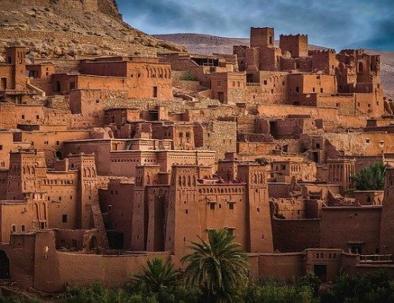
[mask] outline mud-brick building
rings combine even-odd
[[[158,166],[137,166],[135,184],[117,182],[110,182],[107,190],[100,191],[100,199],[104,214],[108,219],[107,224],[120,234],[126,249],[154,251],[169,251],[177,257],[183,256],[187,252],[191,241],[196,241],[198,237],[207,238],[207,230],[227,228],[247,252],[273,252],[271,222],[266,179],[267,168],[263,165],[253,164],[237,164],[237,174],[234,178],[226,182],[221,178],[213,178],[211,167],[192,165],[174,165],[170,174],[162,173]]]
[[[108,58],[99,58],[92,60],[84,60],[80,62],[78,70],[74,73],[62,74],[53,74],[51,79],[52,87],[52,91],[48,94],[69,94],[71,90],[98,89],[102,89],[112,91],[123,91],[127,92],[127,97],[137,99],[151,99],[172,100],[172,76],[171,65],[160,63],[158,58],[116,57],[110,57]]]

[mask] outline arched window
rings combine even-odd
[[[150,175],[147,175],[147,184],[149,185],[151,181],[150,179]]]
[[[36,219],[39,220],[40,219],[39,212],[39,206],[36,202],[35,204],[34,208],[35,206]]]
[[[183,186],[186,186],[186,178],[184,175],[182,181],[183,179]]]

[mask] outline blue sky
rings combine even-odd
[[[200,33],[231,37],[248,37],[250,26],[261,27],[266,26],[275,27],[275,34],[278,39],[280,33],[308,33],[310,43],[338,49],[354,47],[387,50],[394,50],[394,0],[185,0],[117,0],[119,8],[126,22],[135,27],[149,34],[178,33]]]

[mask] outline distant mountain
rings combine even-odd
[[[204,54],[208,55],[214,53],[222,53],[231,54],[233,50],[233,45],[243,45],[248,46],[250,42],[249,38],[235,38],[215,36],[202,34],[184,33],[179,33],[173,34],[152,35],[159,39],[167,41],[180,45],[184,46],[189,52],[193,53]],[[311,49],[324,49],[324,47],[314,46],[316,45],[310,45]],[[275,45],[279,45],[279,41],[275,41]]]
[[[179,33],[179,34],[152,35],[159,39],[171,42],[185,47],[190,53],[206,54],[206,55],[214,53],[232,53],[233,45],[249,45],[249,38],[231,38],[215,36],[208,35],[202,34],[191,34],[187,33],[183,34]]]
[[[179,33],[177,34],[153,35],[157,38],[181,45],[183,45],[189,52],[201,54],[223,53],[232,54],[233,45],[249,45],[249,38],[231,38],[199,34]],[[381,67],[382,69],[382,80],[387,96],[394,98],[394,52],[385,52],[370,50],[368,52],[379,54],[381,55],[382,63]],[[311,45],[311,49],[325,49],[323,47]],[[275,44],[278,44],[277,40]]]

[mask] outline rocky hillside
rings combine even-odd
[[[102,55],[151,55],[159,51],[179,50],[179,47],[171,43],[161,41],[156,38],[149,36],[125,23],[122,18],[117,8],[115,0],[0,0],[0,53],[8,45],[23,45],[29,48],[28,58],[59,58],[66,59]]]
[[[223,53],[232,53],[233,45],[249,45],[249,38],[230,38],[206,35],[202,34],[189,34],[184,34],[155,35],[155,37],[164,40],[185,46],[189,52],[202,54]],[[380,54],[382,63],[382,79],[385,92],[387,96],[394,99],[394,52],[379,52],[372,50],[368,52]],[[310,47],[316,49],[323,47],[313,46]]]
[[[208,55],[214,53],[232,53],[233,45],[249,45],[249,38],[231,38],[215,36],[200,34],[184,33],[186,34],[173,34],[153,35],[157,38],[184,46],[189,52],[199,54],[204,54]]]
[[[381,59],[382,65],[381,64],[382,75],[382,79],[383,85],[386,95],[390,98],[394,100],[394,52],[376,52],[381,55]]]

